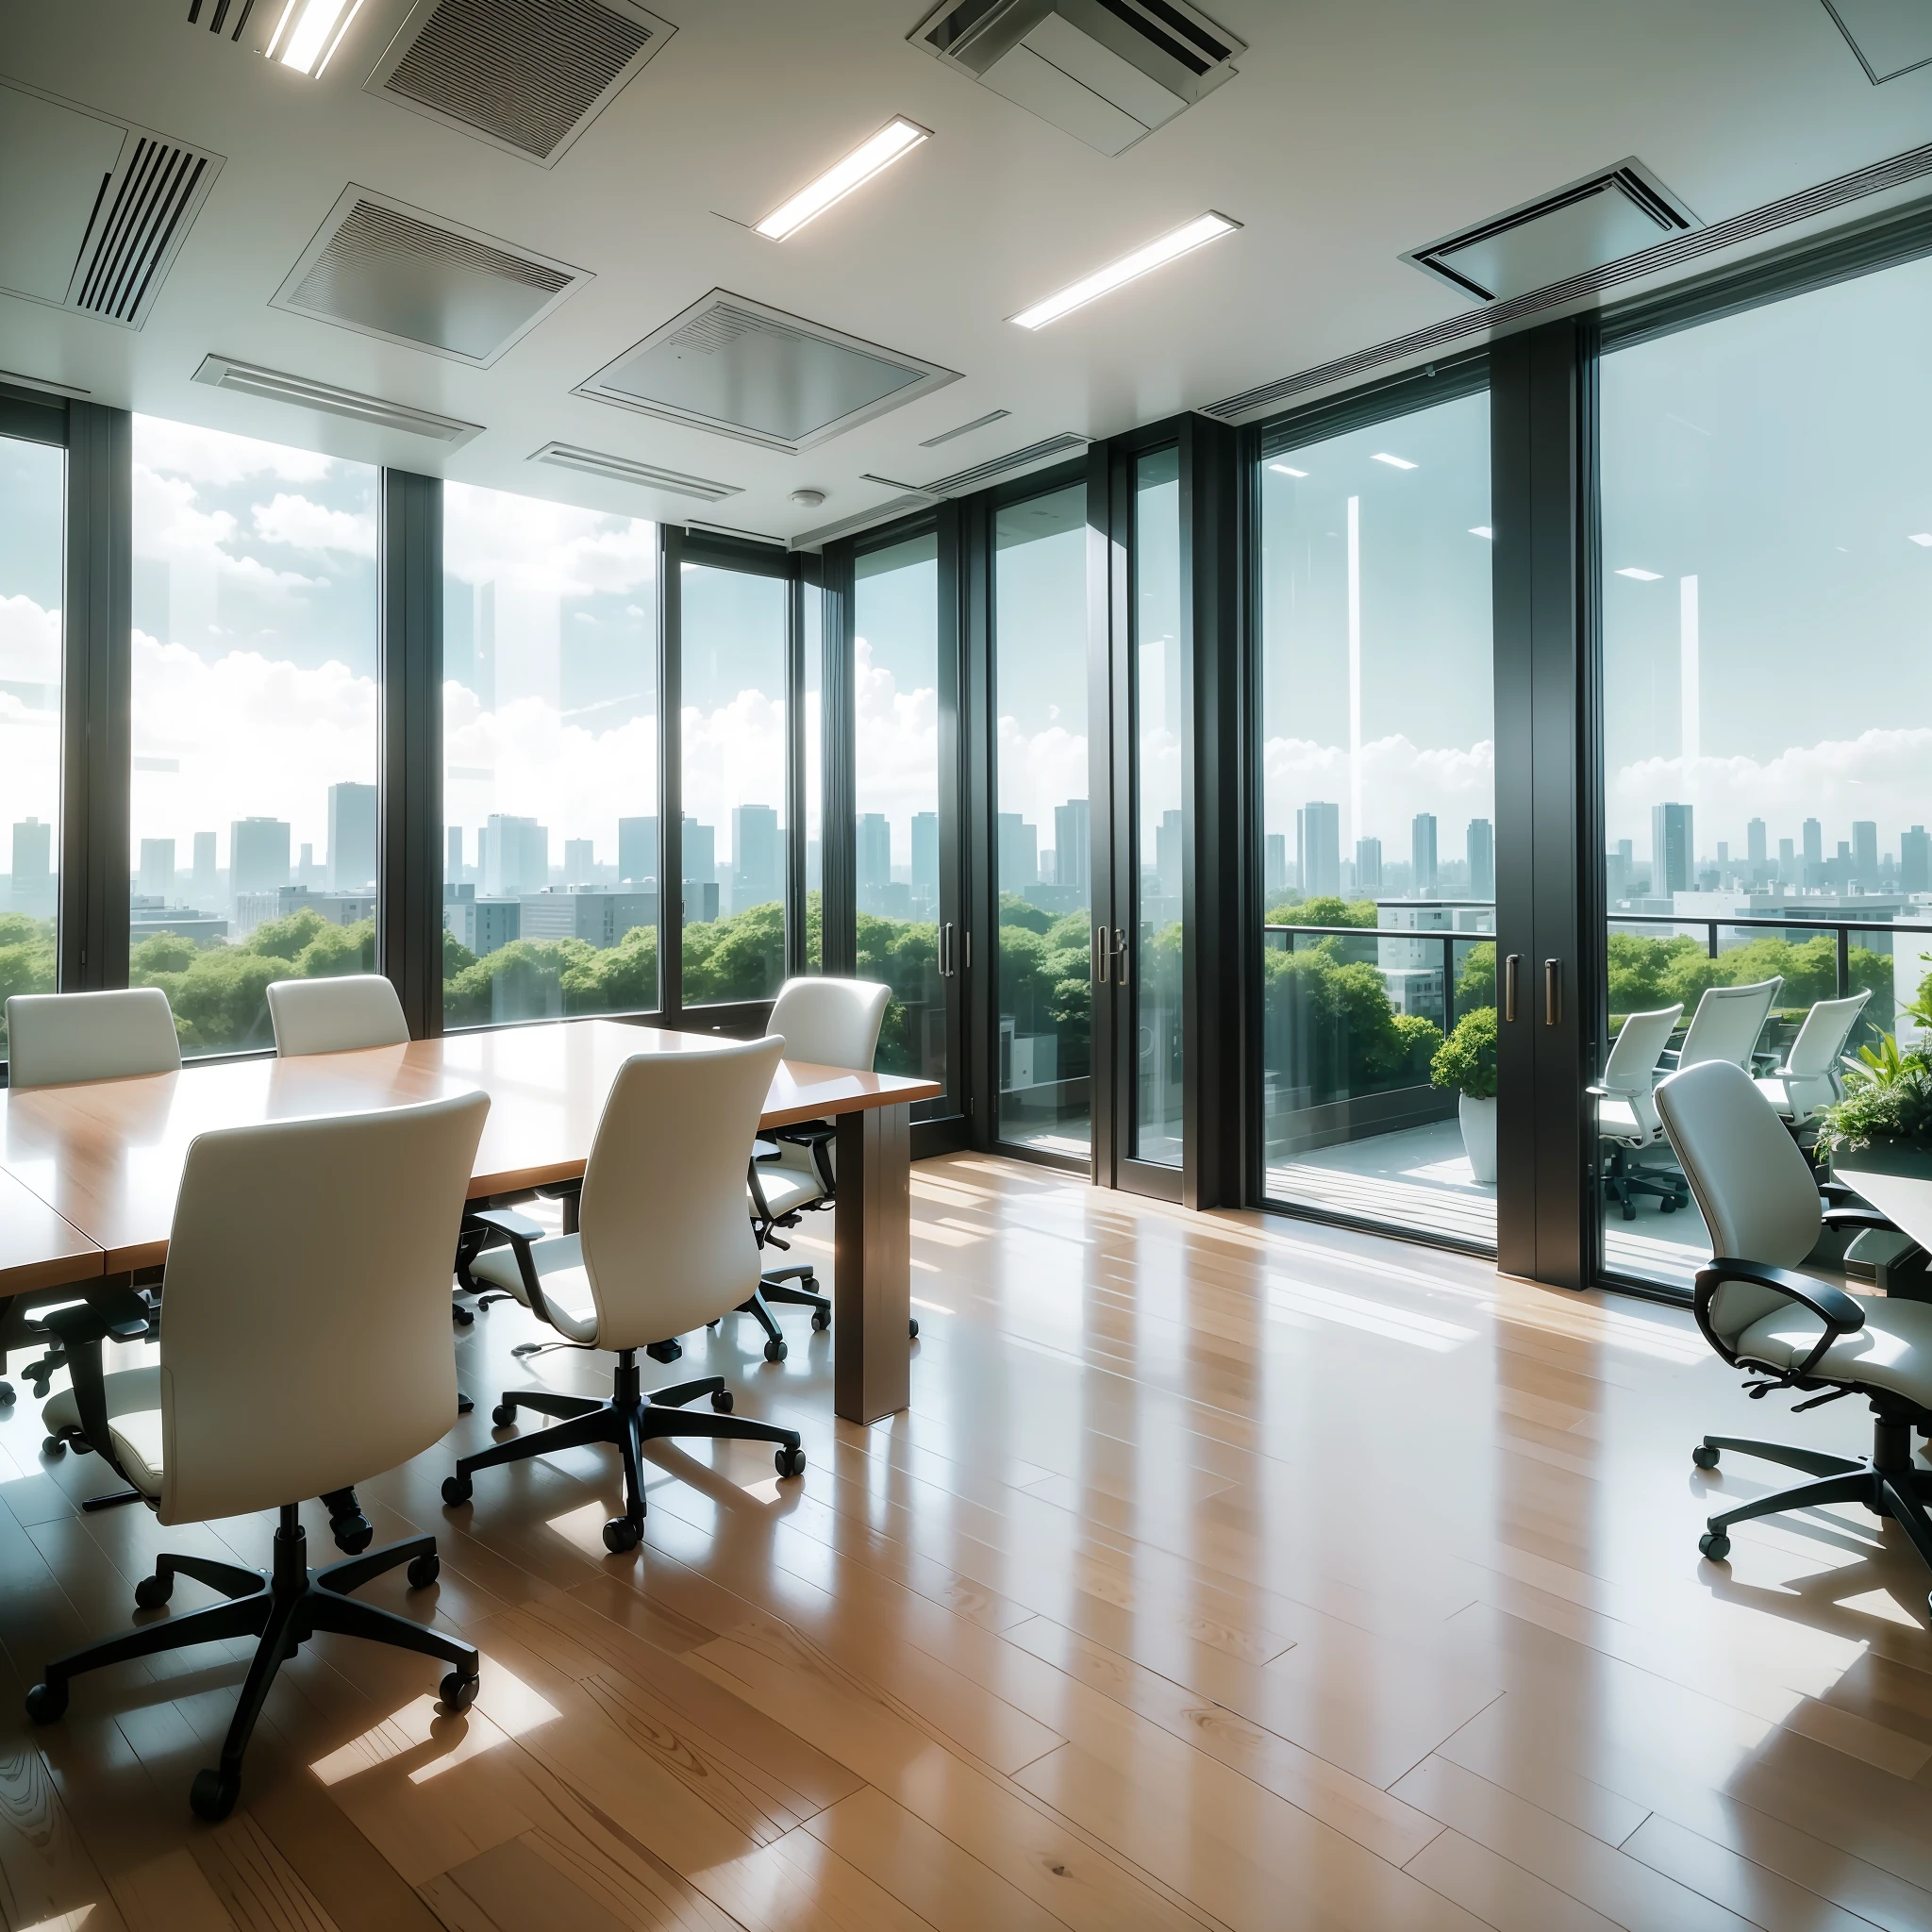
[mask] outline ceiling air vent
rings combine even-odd
[[[991,480],[1086,449],[1091,439],[1072,432],[1065,432],[931,482],[924,488],[929,495],[940,496],[964,493]]]
[[[794,454],[958,379],[958,373],[862,341],[721,290],[713,290],[589,379],[575,393]]]
[[[0,290],[132,328],[141,327],[223,163],[218,156],[9,82],[0,82],[0,182],[32,185],[32,192],[0,194]]]
[[[440,441],[454,449],[481,433],[481,426],[298,376],[209,354],[192,378],[204,384],[355,421],[378,428],[397,430]]]
[[[274,299],[274,306],[487,368],[582,283],[591,279],[589,274],[353,185],[343,193]]]
[[[654,57],[676,30],[671,24],[627,0],[418,0],[366,83],[366,91],[546,167],[552,166],[647,60]]]
[[[1700,225],[1695,216],[1642,163],[1632,158],[1487,221],[1403,255],[1403,258],[1482,303],[1507,300],[1602,267]]]
[[[1103,153],[1116,156],[1234,76],[1233,59],[1246,52],[1245,45],[1182,0],[948,0],[908,37],[915,45]]]
[[[795,536],[789,541],[789,547],[794,551],[818,549],[827,542],[930,506],[934,499],[923,493],[911,492],[882,503],[870,509],[851,515]]]
[[[1825,0],[1824,4],[1874,86],[1932,62],[1932,19],[1924,6],[1899,0]]]
[[[709,501],[719,501],[741,492],[741,488],[702,478],[617,456],[553,441],[534,452],[530,460],[617,481]]]
[[[1004,408],[996,408],[989,412],[922,441],[919,446],[923,448],[935,448],[958,438],[1008,418],[1011,412]]]
[[[226,30],[231,41],[240,43],[254,8],[255,0],[192,0],[186,16],[191,25],[200,25],[204,12],[208,15],[207,25],[211,34],[220,35]]]

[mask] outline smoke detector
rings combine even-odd
[[[813,488],[801,488],[791,492],[790,501],[798,508],[816,508],[825,502],[825,491]]]

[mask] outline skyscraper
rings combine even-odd
[[[1181,810],[1166,810],[1156,831],[1156,867],[1161,896],[1178,901],[1185,891],[1185,850],[1184,819]]]
[[[31,817],[12,825],[11,868],[11,910],[28,917],[44,918],[53,916],[55,893],[51,861],[51,825]]]
[[[138,872],[134,890],[141,897],[159,899],[165,905],[173,900],[175,890],[175,841],[171,839],[143,839],[140,841]]]
[[[1778,878],[1785,883],[1798,883],[1796,855],[1793,841],[1788,839],[1779,840],[1778,850]]]
[[[1923,825],[1914,825],[1900,836],[1900,887],[1907,894],[1932,891],[1932,838]]]
[[[532,817],[491,814],[478,835],[479,898],[508,898],[545,891],[549,885],[548,829]]]
[[[1879,879],[1878,842],[1876,822],[1857,820],[1852,826],[1852,869],[1854,881],[1867,891],[1876,891]]]
[[[1824,855],[1821,822],[1814,818],[1808,818],[1803,822],[1802,832],[1804,874],[1802,883],[1809,887],[1823,884]]]
[[[1765,822],[1760,818],[1754,818],[1747,823],[1747,861],[1755,874],[1767,862],[1767,829]]]
[[[761,804],[734,808],[732,821],[733,867],[731,909],[734,913],[784,899],[783,844],[776,809]]]
[[[630,884],[657,879],[659,870],[658,839],[658,821],[655,815],[620,818],[618,822],[618,868],[620,879]]]
[[[1694,888],[1693,809],[1689,804],[1662,803],[1652,807],[1652,859],[1651,896],[1662,898]]]
[[[1412,821],[1412,852],[1413,888],[1418,896],[1434,893],[1438,884],[1438,823],[1434,814],[1425,812],[1415,815]]]
[[[1495,892],[1494,835],[1492,823],[1487,817],[1470,821],[1466,833],[1466,856],[1470,879],[1470,897],[1479,900],[1493,900]]]
[[[1266,833],[1265,838],[1264,876],[1264,891],[1271,900],[1278,893],[1286,890],[1289,882],[1285,833]]]
[[[378,791],[374,784],[340,783],[327,788],[328,871],[331,890],[338,891],[359,891],[375,886],[377,877]]]
[[[997,884],[999,891],[1020,893],[1039,881],[1037,828],[1018,813],[1000,812],[996,820],[997,850]]]
[[[464,833],[460,825],[446,825],[444,878],[447,883],[459,883],[463,868]]]
[[[291,830],[289,824],[270,817],[253,816],[230,823],[230,895],[277,891],[290,883]]]
[[[1382,848],[1380,839],[1364,837],[1357,841],[1355,865],[1356,875],[1355,884],[1358,891],[1370,894],[1379,892],[1382,885]]]
[[[1056,873],[1055,883],[1088,892],[1091,887],[1091,824],[1088,799],[1071,799],[1055,808],[1055,839]]]
[[[1341,884],[1340,843],[1340,808],[1334,803],[1309,802],[1297,812],[1297,842],[1302,891],[1307,896],[1339,895]]]
[[[199,831],[193,834],[193,863],[191,888],[196,906],[211,907],[218,903],[217,835],[211,831]]]
[[[594,841],[589,839],[565,841],[563,848],[563,873],[565,885],[586,885],[592,882],[594,871]]]
[[[891,823],[884,813],[860,813],[857,825],[857,903],[858,911],[879,915],[888,915],[891,897]],[[1001,890],[1018,890],[1008,885],[1002,875]]]
[[[938,814],[923,810],[913,815],[910,828],[911,849],[910,885],[915,916],[936,917],[940,897],[940,848]]]
[[[684,884],[717,884],[715,828],[687,814],[682,821],[682,872]]]

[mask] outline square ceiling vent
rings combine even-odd
[[[1540,291],[1701,225],[1694,214],[1641,162],[1633,158],[1405,255],[1401,258],[1478,301],[1489,303]]]
[[[714,290],[589,379],[577,393],[787,452],[802,451],[960,378],[956,372],[873,344],[721,290]]]
[[[1932,62],[1932,10],[1921,0],[1824,0],[1824,5],[1874,86]]]
[[[366,82],[366,91],[545,167],[552,166],[676,29],[631,0],[418,0]]]
[[[486,368],[591,277],[587,273],[351,184],[345,191],[274,299],[275,307]]]

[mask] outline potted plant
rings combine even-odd
[[[1844,1059],[1846,1093],[1842,1100],[1820,1111],[1817,1148],[1829,1158],[1835,1174],[1862,1173],[1932,1177],[1932,1059],[1922,1047],[1901,1053],[1894,1036],[1888,1034],[1878,1043]]]
[[[1492,1006],[1472,1009],[1457,1024],[1430,1062],[1430,1078],[1435,1087],[1458,1091],[1458,1117],[1464,1145],[1475,1182],[1483,1187],[1496,1184],[1497,1013]]]

